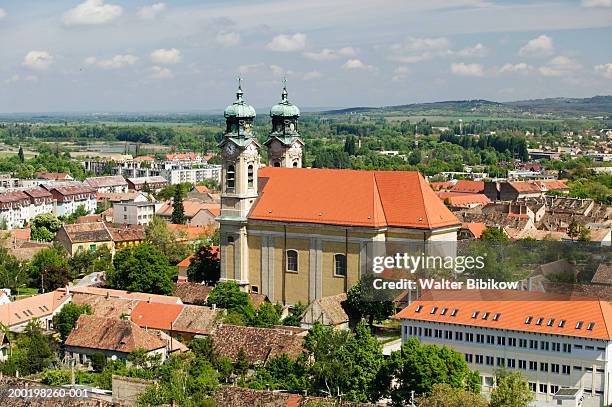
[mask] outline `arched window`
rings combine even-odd
[[[249,166],[248,164],[247,172],[248,178],[247,176],[248,182],[248,188],[253,188],[254,186],[254,168],[252,164],[250,164]]]
[[[293,163],[293,168],[297,168],[298,166],[298,162],[296,161],[294,162]]]
[[[274,163],[274,167],[280,167],[280,162],[276,161]]]
[[[287,250],[286,254],[287,262],[287,271],[296,272],[298,272],[298,255],[297,251],[293,250]]]
[[[334,275],[343,277],[346,276],[347,267],[346,260],[346,256],[343,254],[335,254],[334,257]]]
[[[227,178],[226,182],[227,188],[232,188],[232,190],[235,186],[235,169],[234,165],[229,165],[227,168]]]

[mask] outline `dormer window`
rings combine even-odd
[[[493,316],[493,321],[498,321],[501,315],[500,313],[495,313],[494,318]]]
[[[436,313],[438,309],[438,307],[433,307],[430,313],[431,314],[433,315],[436,314]]]
[[[487,320],[490,314],[489,312],[484,312],[482,318],[483,320]]]
[[[472,315],[472,319],[474,319],[478,318],[479,312],[480,311],[474,311]]]
[[[456,316],[459,310],[456,308],[451,312],[451,316],[454,317]]]
[[[578,321],[575,327],[575,329],[582,329],[583,323],[584,323],[583,321],[579,321],[579,323]]]
[[[423,307],[423,305],[418,305],[415,310],[415,313],[420,313]]]
[[[595,323],[594,322],[590,322],[587,327],[587,330],[592,331],[595,325]]]
[[[528,316],[526,320],[525,319],[525,324],[531,324],[533,318],[532,316]]]
[[[547,324],[548,327],[552,327],[554,324],[555,320],[556,319],[553,318],[549,319],[549,320]]]
[[[440,315],[444,316],[448,312],[448,308],[446,307],[444,308],[443,308],[440,314]]]
[[[544,319],[543,317],[539,317],[536,322],[536,325],[541,325]]]

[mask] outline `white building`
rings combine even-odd
[[[147,202],[118,202],[113,205],[113,223],[118,224],[147,225],[151,220],[155,214],[156,210],[156,205],[159,206],[159,203],[145,201]]]
[[[83,183],[94,189],[99,193],[123,193],[128,191],[128,183],[122,176],[118,175],[116,176],[107,176],[95,177],[87,178]]]
[[[397,317],[401,319],[403,343],[409,338],[418,338],[422,343],[450,347],[462,354],[470,368],[480,372],[483,393],[493,390],[495,371],[501,368],[519,371],[528,381],[537,401],[552,402],[554,394],[565,388],[581,389],[584,393],[583,407],[603,406],[612,403],[612,303],[591,299],[554,300],[544,294],[528,293],[514,293],[507,300],[502,293],[492,292],[491,300],[478,300],[455,299],[447,295],[448,299],[417,300],[400,312]],[[454,298],[461,298],[464,293],[457,293]]]
[[[76,212],[78,207],[83,206],[88,213],[94,213],[97,207],[96,194],[96,190],[82,183],[70,183],[72,184],[49,185],[43,185],[43,187],[51,193],[55,201],[54,214],[57,216],[68,216]]]
[[[43,213],[52,213],[54,208],[54,202],[51,193],[41,188],[37,188],[30,190],[23,190],[0,193],[0,219],[7,229],[21,228],[32,219],[36,216]]]
[[[161,170],[160,175],[167,179],[172,184],[189,183],[196,184],[205,180],[213,180],[220,184],[221,178],[221,165],[208,165],[210,166],[194,167],[191,168],[187,167],[181,167],[177,168],[175,167]]]

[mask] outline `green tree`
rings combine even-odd
[[[113,262],[114,268],[108,271],[106,276],[108,285],[113,288],[139,292],[143,292],[166,295],[171,295],[173,291],[173,282],[176,278],[177,271],[174,267],[170,265],[165,255],[156,247],[149,243],[143,243],[135,247],[124,248],[116,253]]]
[[[491,394],[490,407],[525,407],[531,404],[533,400],[533,395],[530,390],[527,382],[519,372],[511,372],[504,370],[496,372],[496,386]]]
[[[23,163],[25,162],[25,158],[24,151],[21,145],[19,148],[18,155],[18,157],[20,162]]]
[[[53,318],[54,329],[59,333],[62,342],[66,342],[65,341],[74,327],[81,314],[92,314],[91,306],[88,304],[78,305],[80,304],[68,303]]]
[[[585,226],[583,226],[580,228],[580,232],[578,237],[578,241],[585,242],[590,242],[591,240],[591,232],[589,228]]]
[[[7,248],[0,246],[0,287],[8,288],[16,295],[19,288],[26,285],[29,281],[28,270],[16,257],[10,254]]]
[[[393,314],[394,310],[394,306],[391,300],[386,298],[386,293],[376,293],[373,288],[372,281],[375,277],[372,273],[368,273],[356,284],[350,288],[347,294],[347,300],[342,304],[346,311],[353,321],[359,321],[365,317],[372,328],[374,321],[383,321]]]
[[[289,314],[282,321],[282,325],[289,326],[301,326],[301,320],[303,315],[306,308],[305,305],[300,302],[294,304]]]
[[[216,304],[216,306],[230,310],[233,310],[250,305],[248,294],[240,290],[238,284],[234,281],[226,281],[218,283],[210,292],[207,301],[209,305]]]
[[[215,367],[219,374],[221,379],[227,382],[229,378],[232,374],[234,370],[233,364],[231,359],[227,356],[221,356],[217,361]]]
[[[305,364],[303,358],[298,358],[298,360],[292,360],[285,353],[269,360],[264,367],[258,369],[254,379],[247,383],[248,388],[278,390],[282,390],[299,393],[309,389],[310,384]]]
[[[172,202],[173,209],[171,217],[171,223],[176,224],[185,224],[186,219],[185,218],[183,201],[183,197],[180,188],[175,188],[175,191],[173,199],[173,204]]]
[[[41,288],[41,292],[50,292],[62,287],[66,287],[71,280],[70,271],[67,265],[58,265],[50,264],[43,268],[40,278]]]
[[[280,317],[282,310],[282,306],[278,307],[275,306],[269,302],[263,302],[255,312],[253,319],[249,321],[249,325],[257,327],[267,328],[271,328],[276,325],[280,324]]]
[[[190,248],[185,244],[179,241],[179,235],[169,228],[167,223],[162,219],[156,216],[155,215],[145,229],[145,237],[146,241],[155,246],[166,256],[171,264],[176,264],[181,261],[190,254]]]
[[[42,371],[50,366],[53,354],[49,345],[49,339],[43,333],[42,329],[34,322],[30,322],[26,327],[22,335],[18,337],[14,347],[11,352],[7,361],[2,363],[1,368],[4,373],[14,375],[18,372],[22,376],[33,374]]]
[[[91,355],[91,363],[93,368],[95,372],[102,372],[104,369],[107,363],[107,359],[105,354],[101,352],[96,352]]]
[[[62,225],[60,220],[51,213],[46,213],[37,215],[31,222],[31,239],[38,241],[52,241],[55,235]]]
[[[68,265],[67,254],[64,247],[56,243],[51,246],[43,249],[35,254],[29,264],[30,277],[33,285],[41,288],[42,290],[58,288],[57,284],[60,284],[65,281],[68,274]],[[47,282],[43,281],[47,278]]]
[[[216,365],[218,361],[219,357],[216,352],[214,348],[213,340],[210,336],[206,336],[202,338],[195,338],[189,343],[189,347],[192,352],[198,357],[203,358],[211,363],[211,364]]]
[[[481,236],[482,241],[505,242],[509,241],[509,238],[501,228],[493,227],[486,227]]]
[[[238,353],[236,357],[236,361],[234,363],[233,369],[235,373],[239,376],[244,376],[248,372],[249,366],[250,365],[247,358],[244,348],[240,348]]]
[[[573,240],[574,240],[579,236],[580,232],[580,225],[573,216],[568,226],[567,233],[569,237]]]
[[[463,389],[454,388],[449,385],[444,383],[435,384],[429,394],[422,396],[417,399],[417,405],[420,407],[486,407],[489,405],[486,399],[480,395]]]
[[[213,284],[219,281],[220,275],[220,261],[217,249],[212,247],[208,244],[204,244],[199,247],[191,261],[191,262],[187,270],[187,274],[189,281],[202,282],[209,284]]]

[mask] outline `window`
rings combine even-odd
[[[497,345],[505,346],[506,344],[506,337],[502,336],[498,336],[497,339]]]
[[[526,370],[527,368],[527,361],[525,360],[519,360],[519,369]]]
[[[582,329],[583,323],[584,323],[583,321],[579,321],[579,323],[578,321],[575,327],[575,329]]]
[[[493,356],[486,356],[486,365],[493,366],[494,364],[494,360]]]
[[[505,358],[501,357],[497,357],[497,366],[501,367],[505,367]]]
[[[454,309],[451,313],[451,316],[454,317],[457,315],[458,311],[458,309]]]
[[[473,355],[471,354],[465,354],[464,357],[466,362],[469,363],[473,363]]]
[[[540,344],[540,349],[547,351],[549,350],[549,342],[545,341],[541,341]]]
[[[527,348],[527,340],[525,339],[519,338],[519,347],[523,348]]]
[[[440,314],[442,316],[446,315],[446,314],[448,310],[448,308],[446,307],[444,308],[443,308]]]
[[[512,369],[516,368],[516,360],[514,359],[507,359],[507,367]]]
[[[472,319],[476,319],[478,317],[479,313],[479,311],[474,311],[472,315]]]
[[[560,352],[561,350],[560,344],[561,346],[561,344],[557,342],[553,342],[552,345],[552,350],[556,352]]]
[[[78,251],[83,251],[84,249],[83,245],[79,245],[78,247]]]
[[[490,314],[489,312],[484,312],[482,318],[483,320],[487,320]]]
[[[474,342],[474,334],[472,333],[466,332],[466,341],[469,342]]]
[[[485,335],[481,334],[476,334],[476,342],[479,343],[484,343]]]
[[[565,375],[569,375],[570,373],[570,366],[568,365],[563,365],[562,368],[562,373]]]
[[[495,313],[494,317],[493,318],[494,321],[498,321],[501,315],[500,313]]]
[[[528,316],[525,322],[525,324],[530,324],[533,318],[532,316]]]
[[[566,320],[560,320],[558,326],[558,327],[563,328],[565,326],[566,322]]]
[[[563,346],[563,352],[567,353],[571,353],[571,348],[572,348],[571,344],[564,343]]]
[[[517,339],[512,337],[509,337],[508,340],[508,346],[515,347],[517,346]]]
[[[494,346],[495,342],[495,336],[491,335],[487,335],[487,344],[493,344]]]
[[[545,362],[541,362],[540,365],[540,371],[543,372],[548,372],[548,363]]]
[[[430,314],[436,314],[436,313],[438,309],[439,308],[434,306],[431,311]]]
[[[453,332],[451,331],[445,331],[445,339],[450,340],[452,340],[452,336]]]
[[[457,331],[456,333],[455,331],[455,340],[459,341],[463,341],[463,332],[461,332]]]
[[[228,236],[227,238],[227,242],[229,243],[233,243],[234,241],[234,237],[232,236]]]
[[[91,251],[95,251],[96,249],[96,244],[90,244],[89,249]]]
[[[529,387],[530,391],[535,392],[536,392],[536,383],[532,382],[529,382]]]
[[[533,371],[537,371],[537,362],[533,361],[529,361],[529,370]]]
[[[334,272],[335,276],[339,276],[343,277],[346,276],[346,256],[342,254],[335,254],[334,259]]]
[[[540,383],[539,386],[539,392],[545,394],[549,393],[548,392],[548,385],[543,383]]]
[[[293,250],[287,250],[286,254],[287,258],[287,271],[294,272],[298,272],[298,255],[297,251]]]
[[[229,190],[229,188],[233,189],[235,186],[235,169],[234,165],[229,165],[227,169],[227,176],[226,185]]]
[[[536,322],[536,325],[541,325],[544,319],[543,317],[539,317]]]
[[[587,330],[592,331],[595,325],[595,323],[594,322],[590,322],[587,327]]]
[[[478,355],[477,353],[476,358],[476,364],[483,364],[483,355]]]
[[[424,305],[418,305],[415,310],[415,313],[419,313],[422,310],[423,306]]]
[[[558,374],[560,371],[560,365],[558,364],[553,363],[552,365],[551,363],[551,372],[554,373]]]
[[[536,340],[529,340],[529,348],[532,349],[538,349],[538,341]]]
[[[553,318],[549,319],[549,320],[547,324],[547,326],[552,327],[554,324],[555,320],[556,319]]]
[[[253,188],[254,186],[254,168],[252,164],[249,164],[247,168],[247,172],[248,188]]]
[[[553,393],[553,395],[557,393],[559,389],[559,386],[555,385],[550,385],[550,391],[552,395]],[[560,401],[562,400],[557,400]]]
[[[256,293],[260,292],[259,291],[259,287],[255,285],[252,285],[251,288],[251,292]]]

